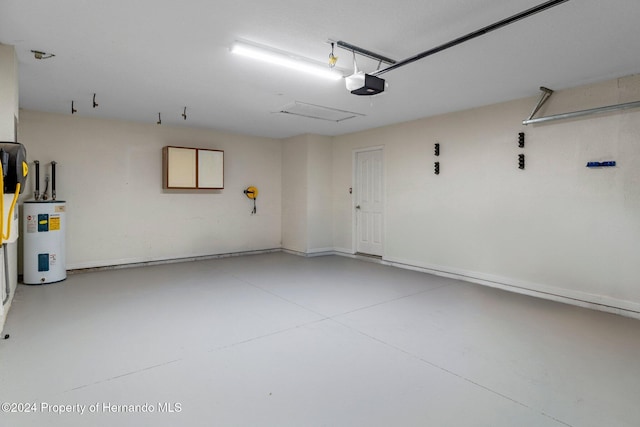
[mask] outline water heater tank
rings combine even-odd
[[[43,284],[61,281],[66,279],[65,253],[66,249],[65,237],[66,231],[66,203],[62,201],[25,201],[23,205],[23,239],[24,247],[23,284]]]

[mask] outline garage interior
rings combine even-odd
[[[2,170],[24,174],[23,186],[4,181],[0,363],[0,399],[8,425],[242,425],[635,426],[640,422],[640,261],[640,61],[637,54],[639,3],[632,1],[503,1],[297,2],[112,2],[108,4],[7,0],[0,3],[0,133],[3,150],[23,144],[27,169],[12,154]],[[32,246],[31,238],[58,237],[63,244],[56,258]],[[53,206],[55,201],[66,204],[47,216],[47,223],[29,213],[32,203]],[[252,58],[237,52],[238,46],[261,52]],[[47,276],[56,266],[63,277]]]

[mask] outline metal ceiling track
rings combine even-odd
[[[343,41],[337,41],[336,43],[338,47],[340,47],[346,50],[354,52],[366,57],[377,60],[377,61],[392,65],[397,63],[397,61],[381,55],[375,53],[366,49],[362,48]]]
[[[493,31],[511,24],[566,2],[570,0],[551,0],[502,20],[460,37],[436,47],[396,63],[384,69],[376,71],[370,74],[377,76],[409,64],[445,50]]]

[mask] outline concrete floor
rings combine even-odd
[[[385,426],[519,426],[630,426],[640,426],[640,321],[424,274],[342,257],[303,258],[283,253],[270,254],[70,275],[65,282],[43,286],[19,286],[5,329],[11,339],[0,342],[0,402],[14,402],[13,409],[31,413],[0,413],[1,426]]]

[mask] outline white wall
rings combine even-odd
[[[522,288],[632,310],[640,311],[640,139],[640,111],[634,110],[525,127],[521,124],[537,101],[537,97],[400,124],[335,138],[333,151],[334,245],[338,250],[353,252],[351,199],[347,190],[352,184],[352,153],[355,148],[385,145],[386,219],[384,259],[395,262],[463,276],[494,286]],[[640,99],[640,75],[594,85],[556,92],[539,115],[573,111]],[[617,160],[618,168],[593,170],[585,167],[587,161]],[[441,174],[437,177],[433,172],[435,142],[441,143]],[[525,149],[517,148],[517,137],[520,130],[526,133]],[[517,169],[518,153],[526,154],[526,170]]]
[[[308,185],[307,168],[308,148],[306,135],[296,136],[283,141],[282,150],[283,155],[282,164],[282,248],[298,252],[306,253],[308,245],[307,220],[307,199]]]
[[[309,135],[308,140],[307,163],[308,190],[307,203],[308,210],[307,215],[308,222],[307,226],[308,240],[307,253],[333,251],[332,218],[333,205],[332,200],[332,177],[333,173],[332,162],[332,146],[333,138],[314,135]]]
[[[0,44],[0,141],[14,142],[15,138],[15,120],[18,116],[19,111],[18,106],[18,63],[14,48],[13,46],[5,45]]]
[[[57,162],[57,199],[67,201],[67,268],[71,269],[136,262],[277,248],[281,248],[281,178],[282,160],[281,141],[264,138],[228,134],[215,131],[95,119],[22,110],[19,130],[21,142],[26,146],[29,161],[41,161],[41,191],[43,191],[45,170],[53,159]],[[162,189],[162,148],[165,144],[225,150],[225,189],[220,191],[170,191]],[[251,216],[252,203],[242,192],[249,185],[258,186],[257,215]],[[23,199],[32,197],[34,177],[32,172]]]
[[[332,181],[332,138],[316,135],[301,135],[283,140],[283,216],[282,220],[283,234],[283,248],[294,251],[307,254],[324,252],[333,250],[332,222],[332,199],[331,195]]]

